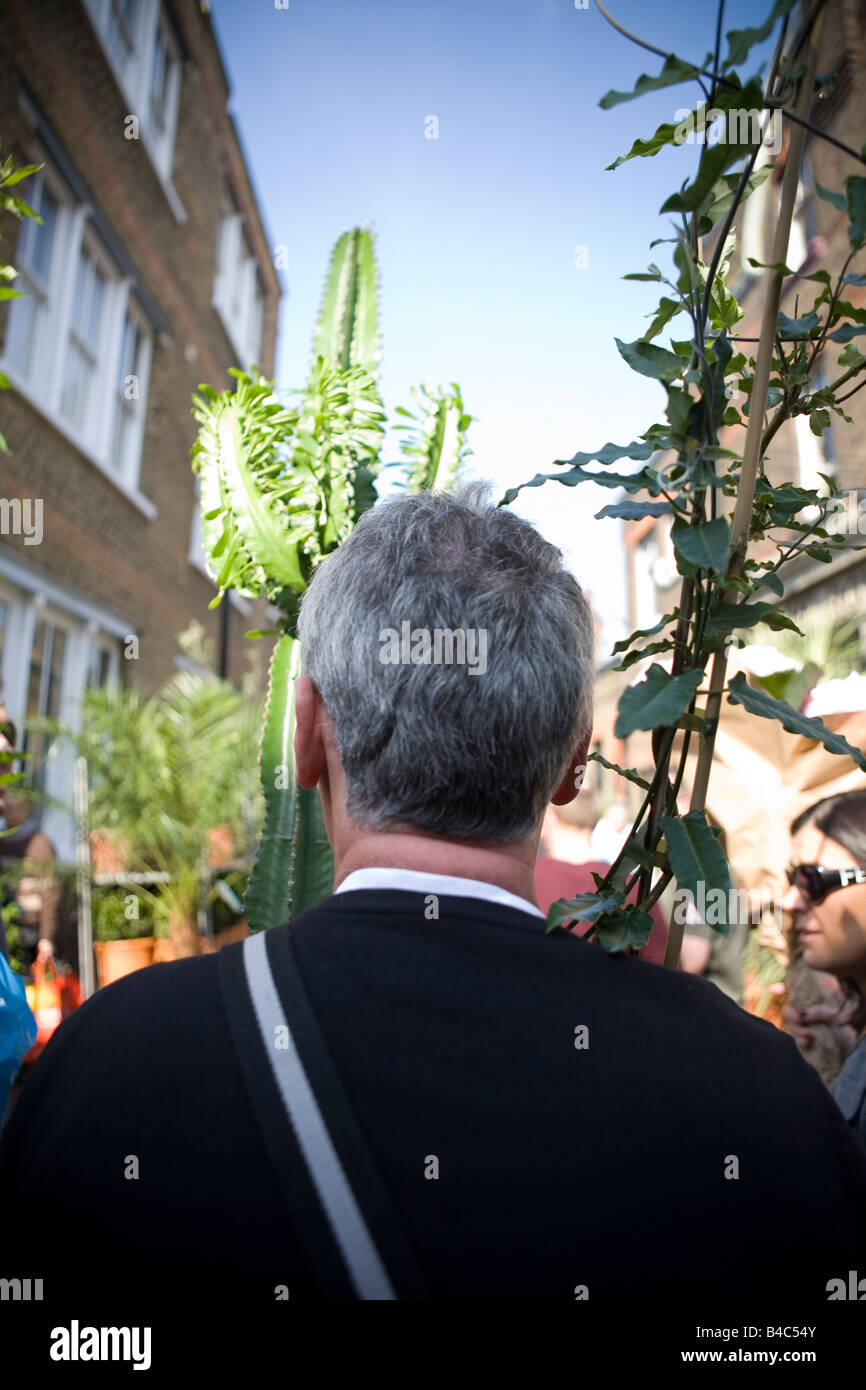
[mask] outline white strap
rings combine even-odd
[[[316,1188],[359,1298],[366,1300],[396,1300],[396,1294],[351,1187],[320,1110],[285,1016],[273,978],[266,950],[266,932],[258,932],[245,939],[243,949],[246,976],[264,1047],[269,1058],[276,1082],[311,1178]],[[287,1046],[276,1047],[279,1029],[286,1029]]]

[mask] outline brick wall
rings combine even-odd
[[[179,223],[141,141],[124,139],[125,102],[83,4],[8,0],[0,33],[0,138],[17,163],[29,162],[29,125],[18,104],[22,86],[50,123],[170,328],[154,340],[139,487],[159,511],[152,521],[27,400],[11,391],[0,396],[2,425],[11,453],[0,457],[0,488],[8,496],[43,498],[44,538],[40,547],[24,546],[22,537],[3,540],[54,579],[128,618],[140,633],[140,657],[134,675],[152,689],[173,672],[178,633],[196,618],[218,651],[221,612],[208,610],[214,586],[188,559],[195,495],[188,451],[196,435],[189,399],[200,381],[226,387],[237,355],[211,302],[224,183],[227,178],[248,227],[265,294],[261,366],[272,374],[280,288],[232,122],[226,111],[227,82],[209,19],[196,0],[178,0],[171,9],[189,55],[183,65],[172,180],[188,217]],[[233,609],[229,621],[229,675],[241,678],[251,647],[242,637],[246,627],[263,625],[260,613],[245,617]],[[3,258],[13,259],[19,223],[0,213]],[[0,319],[0,340],[5,335],[6,313]]]

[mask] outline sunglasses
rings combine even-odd
[[[841,888],[852,885],[866,883],[866,869],[860,868],[833,869],[812,864],[800,864],[785,870],[789,884],[795,887],[813,903],[820,901],[829,894]]]

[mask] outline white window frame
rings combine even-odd
[[[105,412],[108,425],[104,444],[111,469],[125,488],[137,487],[142,452],[153,343],[153,336],[145,317],[128,292],[126,302],[118,322],[117,342],[111,359],[117,368],[122,350],[127,318],[135,324],[139,334],[137,359],[133,365],[138,369],[131,374],[138,378],[138,397],[130,399],[125,396],[126,376],[121,384],[116,378],[113,391],[114,409]],[[115,442],[120,416],[125,413],[130,421],[130,432],[126,445],[126,455],[119,460],[115,458]]]
[[[63,630],[66,639],[60,685],[59,718],[75,732],[80,728],[82,701],[85,692],[92,644],[111,652],[109,682],[118,682],[123,639],[136,633],[136,628],[88,601],[65,591],[61,586],[37,573],[4,550],[0,555],[0,598],[8,605],[9,615],[0,674],[0,697],[20,736],[25,718],[32,646],[37,622],[42,618]],[[57,803],[46,807],[41,825],[62,860],[74,860],[75,848],[74,821],[70,809],[73,801],[75,751],[67,741],[56,743],[46,762],[45,793]]]
[[[211,582],[213,582],[207,568],[204,545],[203,526],[200,497],[201,479],[196,475],[194,479],[195,489],[193,512],[191,520],[190,537],[188,560],[191,565]]]
[[[125,69],[108,46],[113,0],[83,0],[110,67],[130,113],[139,120],[139,135],[178,222],[186,221],[186,213],[172,181],[172,168],[181,82],[182,56],[165,8],[159,0],[139,0],[131,34],[134,57]],[[162,30],[169,56],[162,129],[153,119],[151,107],[151,81],[157,38]]]
[[[240,364],[247,369],[260,362],[265,295],[257,257],[250,249],[245,218],[228,194],[228,208],[221,221],[217,241],[217,264],[211,303],[218,313]]]
[[[138,489],[153,333],[130,297],[131,282],[120,273],[92,225],[90,206],[75,199],[38,141],[33,148],[33,162],[46,165],[34,178],[44,180],[59,205],[50,272],[36,326],[29,374],[25,376],[3,351],[0,367],[16,390],[108,478],[149,519],[156,519],[157,507]],[[99,264],[105,283],[96,368],[84,427],[76,427],[62,408],[63,388],[70,337],[74,295],[82,243]],[[111,449],[118,407],[116,385],[123,328],[127,311],[135,316],[142,336],[142,368],[136,424],[136,441],[124,470],[119,473],[112,464]],[[11,300],[9,309],[10,323],[21,301]]]

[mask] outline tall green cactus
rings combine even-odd
[[[358,227],[340,236],[333,249],[313,342],[313,359],[319,356],[330,357],[339,367],[363,366],[376,379],[381,359],[381,344],[378,323],[378,279],[371,234]]]
[[[429,490],[447,490],[458,482],[463,462],[474,452],[466,446],[466,433],[473,417],[465,413],[459,386],[451,382],[451,390],[434,389],[427,385],[411,390],[418,409],[416,414],[398,406],[396,412],[412,423],[394,426],[395,430],[406,431],[400,450],[410,465],[406,482],[407,492],[414,493]]]
[[[331,891],[334,869],[317,792],[298,788],[293,774],[294,680],[301,668],[296,621],[300,600],[317,564],[346,538],[364,510],[375,503],[385,416],[377,384],[381,353],[377,308],[377,274],[371,233],[357,227],[341,236],[333,249],[314,338],[310,375],[297,409],[283,405],[263,375],[230,369],[237,386],[219,393],[204,384],[192,403],[200,431],[192,450],[192,467],[199,477],[206,561],[218,592],[214,604],[232,587],[268,600],[282,613],[271,665],[259,760],[266,820],[244,905],[253,931],[276,926],[323,899]],[[464,413],[459,388],[453,383],[450,391],[413,392],[421,413],[399,412],[412,422],[402,446],[410,490],[451,486],[468,451],[464,440],[471,417]]]

